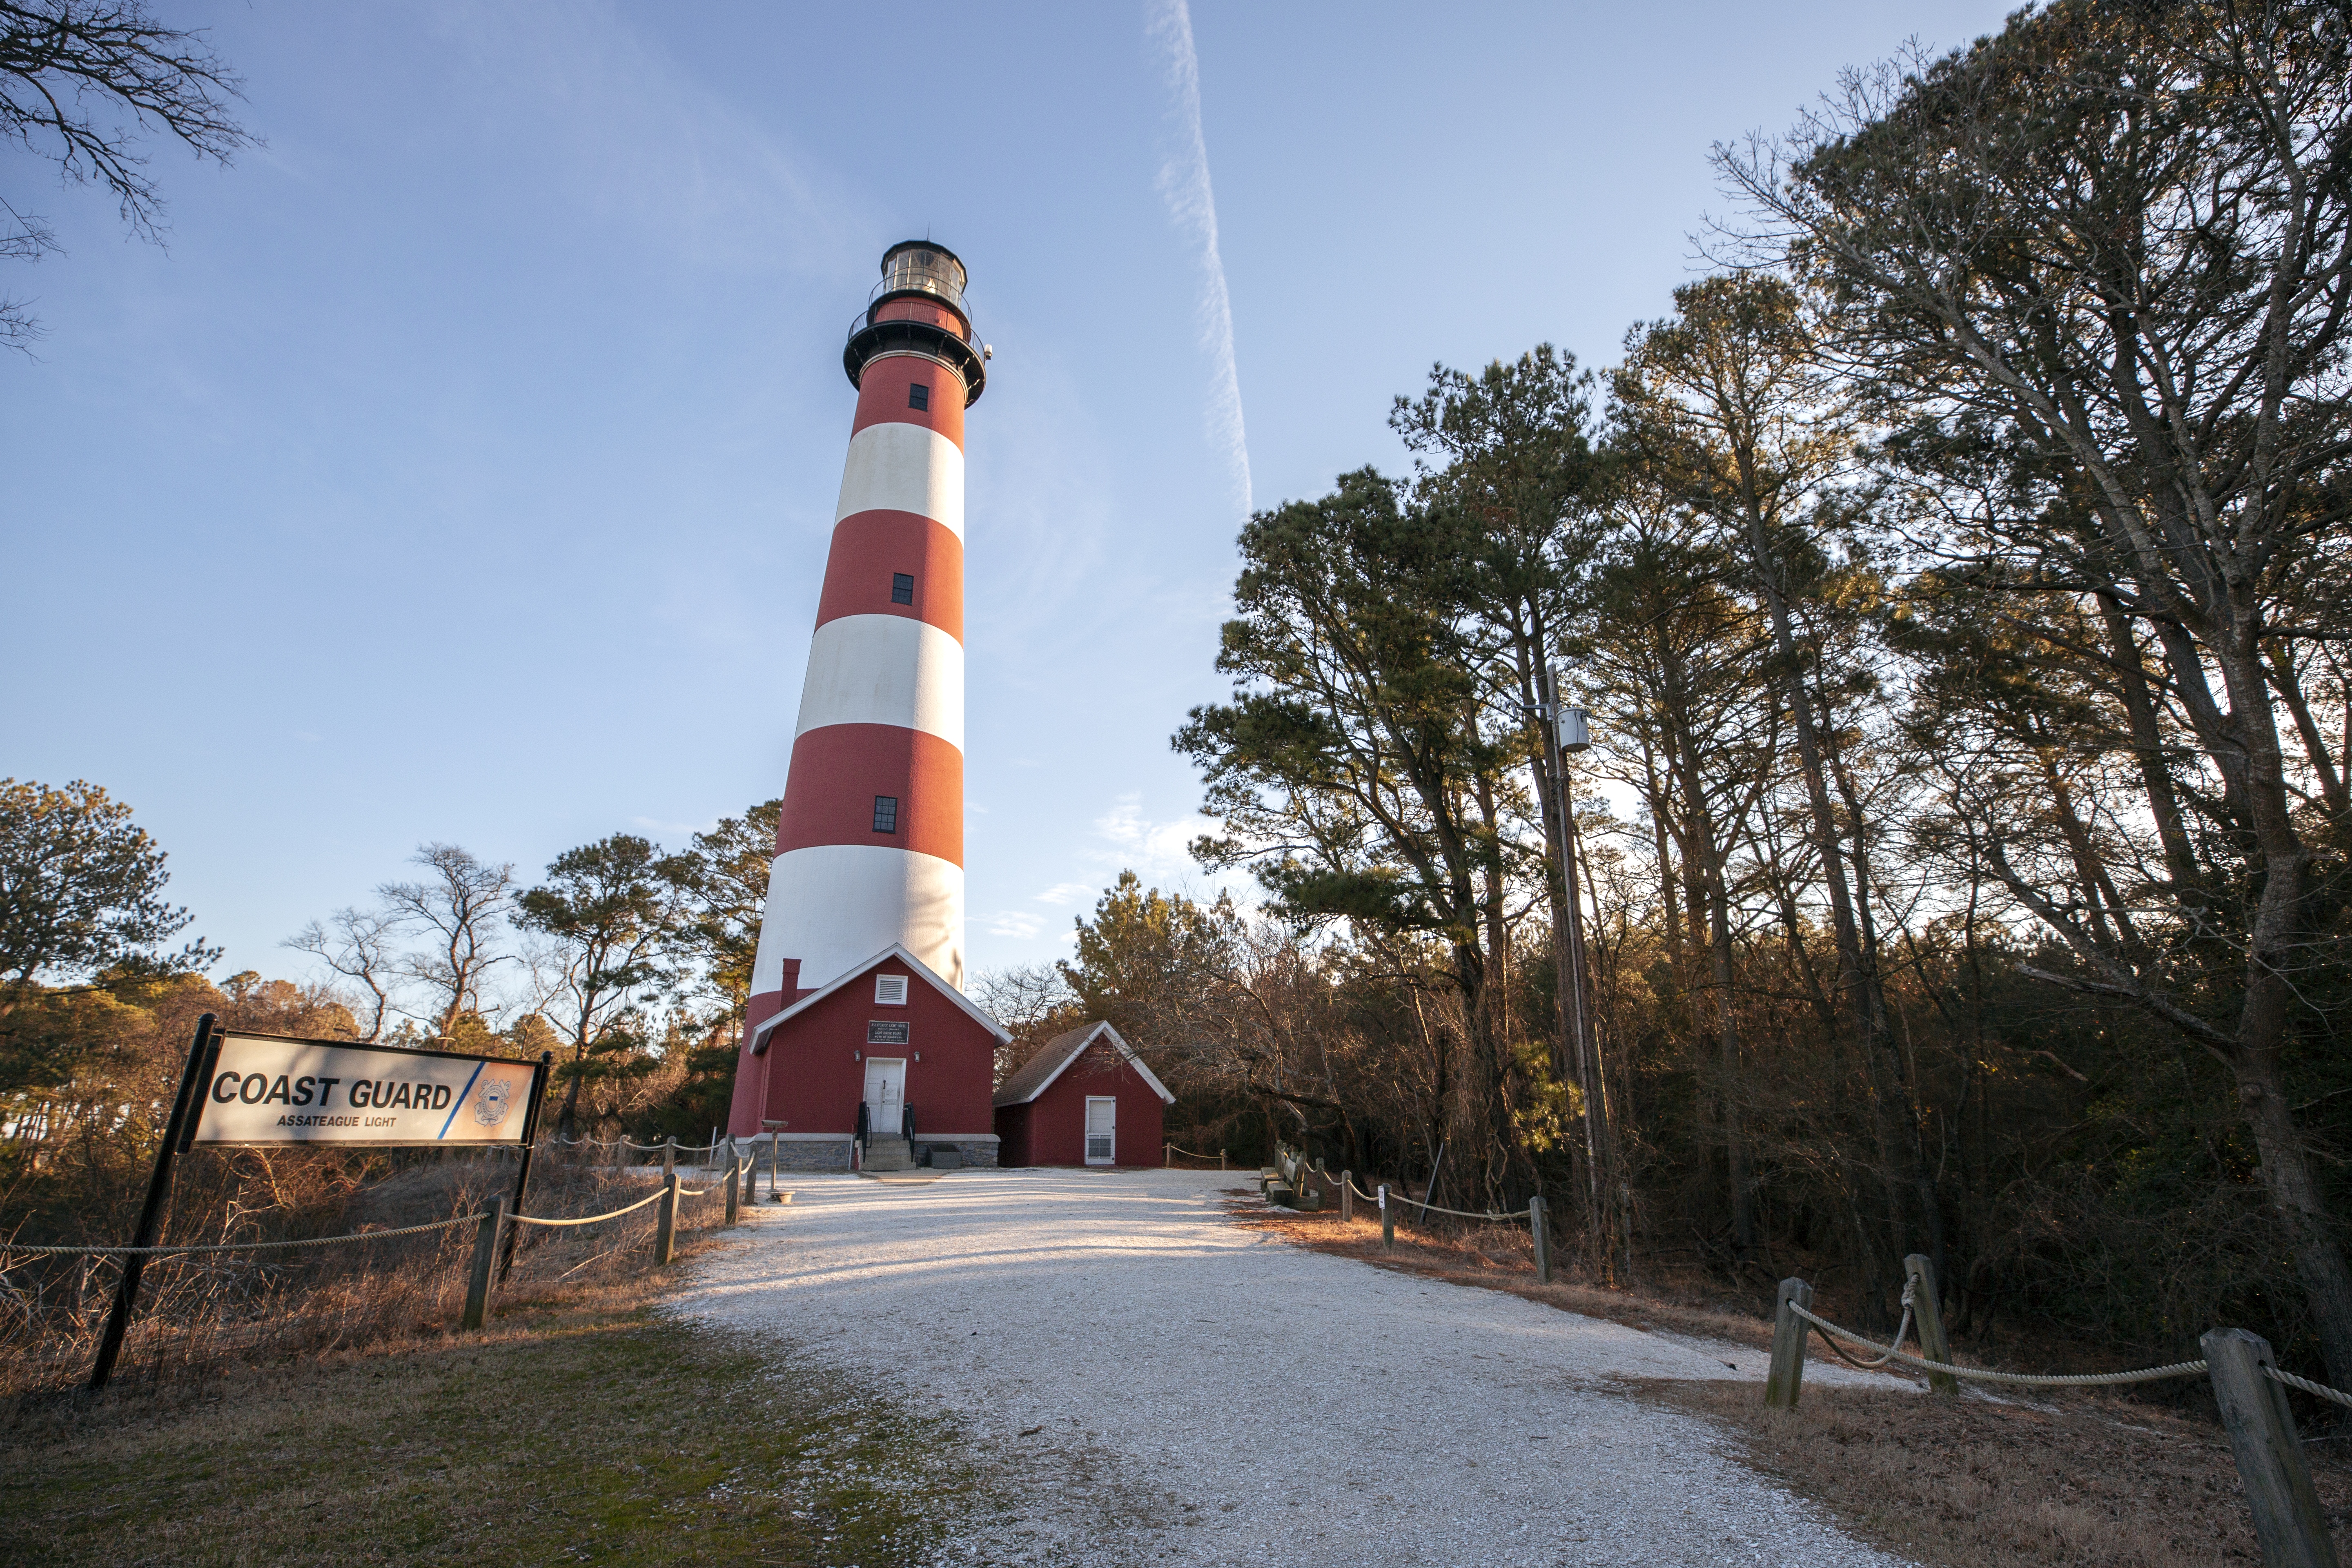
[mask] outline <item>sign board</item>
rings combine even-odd
[[[341,1142],[388,1145],[521,1144],[538,1063],[406,1048],[224,1032],[199,1093],[200,1116],[193,1140],[197,1143],[237,1145]]]
[[[868,1023],[866,1043],[870,1045],[906,1045],[910,1043],[910,1024],[905,1021],[874,1021]]]

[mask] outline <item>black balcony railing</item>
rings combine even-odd
[[[854,386],[861,383],[864,366],[876,356],[893,351],[919,353],[941,361],[958,373],[967,388],[966,405],[977,400],[984,387],[989,350],[961,316],[962,330],[929,321],[893,318],[873,321],[870,310],[855,317],[845,346],[844,367]]]

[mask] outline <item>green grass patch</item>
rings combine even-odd
[[[135,1393],[20,1407],[0,1442],[0,1561],[19,1564],[508,1563],[908,1565],[933,1560],[977,1489],[950,1422],[912,1415],[745,1338],[631,1313],[545,1323],[538,1332],[259,1373],[233,1373],[174,1405]]]

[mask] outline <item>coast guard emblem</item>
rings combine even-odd
[[[474,1116],[481,1125],[494,1127],[505,1121],[510,1109],[513,1093],[511,1083],[502,1079],[495,1079],[485,1082],[475,1098]]]

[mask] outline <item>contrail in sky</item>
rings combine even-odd
[[[1198,245],[1204,285],[1199,310],[1201,342],[1214,358],[1215,378],[1206,420],[1212,441],[1223,447],[1231,465],[1244,517],[1253,510],[1252,484],[1238,376],[1229,292],[1220,251],[1217,216],[1202,123],[1198,63],[1187,0],[1148,0],[1148,35],[1163,54],[1180,126],[1179,144],[1159,171],[1158,187],[1178,226]]]

